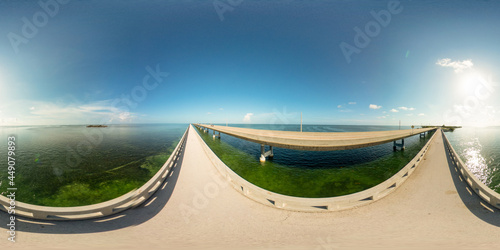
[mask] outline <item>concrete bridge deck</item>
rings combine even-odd
[[[402,130],[366,132],[306,132],[286,131],[264,130],[244,128],[230,127],[212,125],[194,124],[196,126],[223,133],[239,138],[257,143],[276,147],[300,150],[320,151],[339,150],[353,149],[377,145],[395,141],[400,139],[437,129],[435,128],[429,128]]]
[[[27,220],[18,221],[18,241],[13,244],[7,241],[7,233],[0,240],[1,249],[175,249],[388,249],[498,249],[500,242],[500,211],[481,205],[482,201],[476,194],[467,192],[465,183],[460,180],[445,150],[441,133],[436,135],[424,160],[404,184],[386,197],[369,205],[349,210],[327,213],[307,213],[282,210],[262,205],[245,197],[223,182],[203,150],[201,139],[191,127],[184,153],[164,189],[159,191],[144,205],[107,218],[82,221],[31,222]],[[7,214],[0,211],[1,228],[6,229]]]

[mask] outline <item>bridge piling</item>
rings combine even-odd
[[[271,159],[274,157],[273,148],[274,147],[270,146],[270,150],[269,151],[265,151],[265,146],[266,146],[265,144],[261,144],[261,151],[260,162],[265,162],[267,157]]]
[[[403,138],[401,143],[397,143],[397,141],[394,141],[393,144],[393,150],[396,151],[398,146],[399,147],[400,147],[401,150],[405,150],[405,147],[404,138]]]
[[[221,137],[220,133],[219,131],[217,135],[215,130],[213,130],[213,139],[217,138],[220,139]]]

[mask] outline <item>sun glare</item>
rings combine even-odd
[[[467,73],[461,78],[461,84],[462,90],[464,93],[465,94],[469,94],[474,93],[475,89],[480,82],[482,78],[481,74],[479,72],[475,71]]]

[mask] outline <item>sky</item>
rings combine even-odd
[[[182,1],[98,1],[44,0],[39,1],[0,1],[0,118],[0,126],[33,125],[148,123],[207,123],[298,124],[302,113],[304,124],[377,125],[435,125],[500,126],[500,77],[497,71],[500,60],[499,1],[252,1],[248,0]]]

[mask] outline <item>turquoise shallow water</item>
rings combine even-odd
[[[500,193],[500,127],[489,127],[485,128],[465,128],[457,129],[453,132],[447,132],[445,133],[447,137],[457,153],[459,154],[462,160],[478,179],[497,192]]]
[[[274,149],[275,158],[267,161],[263,164],[259,163],[260,145],[223,134],[220,140],[214,140],[211,135],[200,132],[201,136],[221,160],[239,175],[256,185],[265,189],[282,194],[300,197],[330,197],[344,195],[361,191],[374,186],[390,178],[409,162],[423,147],[431,135],[421,139],[417,135],[405,139],[406,150],[393,152],[393,142],[380,145],[359,149],[336,151],[325,151],[321,152],[292,150],[279,148]],[[323,125],[303,125],[303,131],[326,132],[345,132],[368,131],[397,130],[399,127],[383,126],[345,126]],[[229,125],[259,129],[266,129],[292,131],[300,131],[300,125]]]
[[[15,174],[16,200],[38,205],[59,206],[75,206],[92,204],[112,199],[139,187],[149,180],[159,169],[168,158],[182,136],[188,124],[151,124],[149,125],[111,125],[107,128],[86,128],[86,126],[43,126],[21,127],[0,127],[0,154],[2,159],[7,156],[7,137],[13,134],[16,138],[16,170]],[[0,193],[5,193],[9,186],[7,162],[2,160],[0,164]]]

